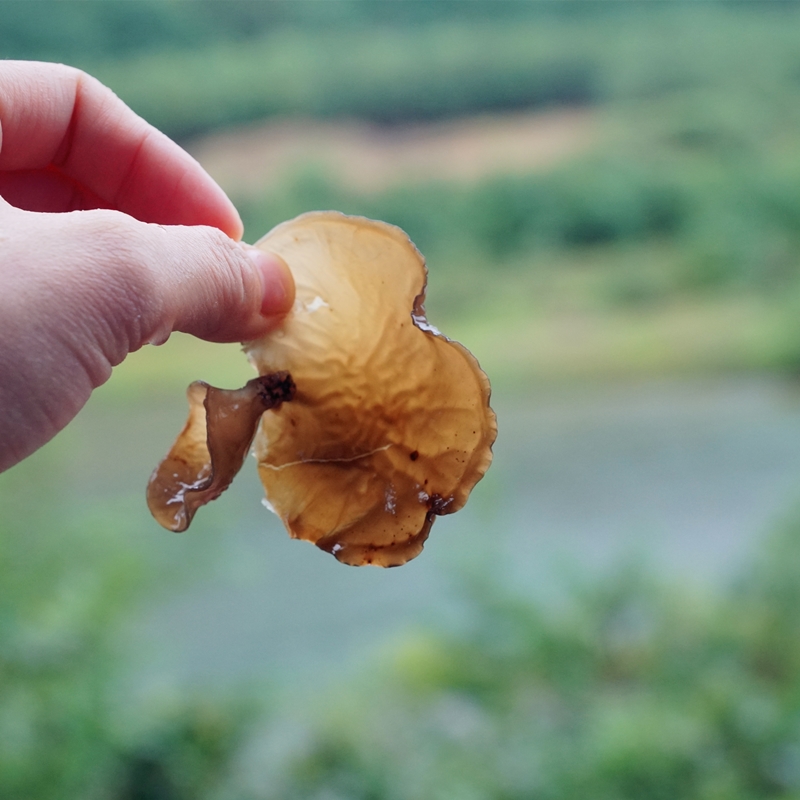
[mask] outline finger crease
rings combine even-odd
[[[149,129],[146,129],[141,138],[135,150],[127,168],[118,186],[112,202],[112,207],[116,208],[120,208],[119,199],[127,193],[128,186],[131,182],[136,171],[138,161],[145,144],[151,133]]]
[[[72,112],[70,118],[69,122],[59,145],[52,159],[51,164],[62,169],[69,159],[72,149],[80,113],[83,79],[82,74],[79,74],[76,81]]]

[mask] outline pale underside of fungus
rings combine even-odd
[[[259,340],[245,344],[246,353],[262,377],[273,387],[272,394],[251,385],[231,393],[194,383],[190,389],[191,418],[151,480],[147,499],[156,520],[171,530],[185,530],[197,507],[219,495],[236,475],[255,433],[254,450],[268,505],[281,519],[292,537],[310,541],[349,565],[400,566],[422,550],[436,516],[460,510],[491,462],[497,422],[489,404],[490,384],[471,353],[427,324],[423,307],[427,274],[423,258],[403,231],[388,224],[331,212],[312,212],[277,226],[256,244],[284,259],[295,276],[296,304],[279,329]]]

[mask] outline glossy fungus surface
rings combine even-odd
[[[147,491],[148,506],[155,519],[167,529],[178,532],[186,530],[199,507],[217,498],[229,485],[242,466],[253,439],[259,420],[264,412],[292,399],[295,386],[287,372],[267,374],[249,381],[241,390],[221,390],[201,381],[192,382],[187,391],[190,410],[187,422],[168,454],[151,476]]]
[[[423,258],[403,231],[388,224],[331,212],[312,212],[280,225],[256,244],[284,258],[295,278],[297,297],[293,310],[277,331],[244,347],[259,372],[289,371],[297,387],[294,400],[263,416],[254,442],[259,471],[270,507],[278,514],[293,537],[308,540],[350,565],[399,566],[420,553],[436,516],[459,510],[491,462],[491,447],[496,435],[496,419],[489,405],[490,387],[475,358],[463,346],[444,337],[426,321],[423,305],[427,273]]]

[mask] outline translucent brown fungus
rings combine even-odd
[[[217,389],[201,381],[192,382],[187,391],[190,411],[187,423],[166,457],[155,470],[148,483],[147,500],[150,511],[158,522],[167,529],[178,532],[186,530],[199,507],[217,498],[229,485],[241,468],[253,439],[258,422],[264,412],[292,399],[295,388],[289,373],[276,372],[251,380],[242,389],[234,390]]]
[[[420,553],[436,516],[459,510],[491,463],[497,421],[489,405],[490,385],[475,359],[463,346],[444,337],[427,322],[423,306],[427,275],[424,259],[403,231],[388,224],[331,212],[313,212],[277,226],[256,245],[281,257],[292,271],[296,286],[296,304],[278,330],[244,347],[262,377],[231,393],[198,382],[189,387],[190,417],[169,455],[154,473],[148,491],[149,508],[160,523],[173,531],[186,530],[197,508],[222,493],[241,466],[257,425],[255,452],[268,506],[281,518],[292,537],[310,541],[349,565],[399,566]]]
[[[399,566],[420,553],[436,516],[459,510],[492,461],[491,447],[496,435],[496,419],[489,405],[490,385],[475,359],[463,346],[446,338],[427,323],[423,306],[427,274],[424,259],[403,231],[388,224],[331,212],[313,212],[277,226],[256,245],[283,258],[295,277],[297,299],[292,311],[277,331],[244,347],[259,372],[289,371],[298,387],[293,401],[262,417],[254,445],[268,504],[281,518],[292,537],[309,540],[349,565]]]

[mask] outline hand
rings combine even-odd
[[[0,61],[0,470],[8,468],[48,441],[76,415],[94,388],[107,381],[113,367],[146,343],[164,341],[172,331],[184,331],[211,341],[237,341],[255,338],[269,330],[292,305],[295,285],[283,262],[239,243],[243,226],[233,205],[218,186],[187,153],[128,109],[110,90],[82,72],[61,65]]]

